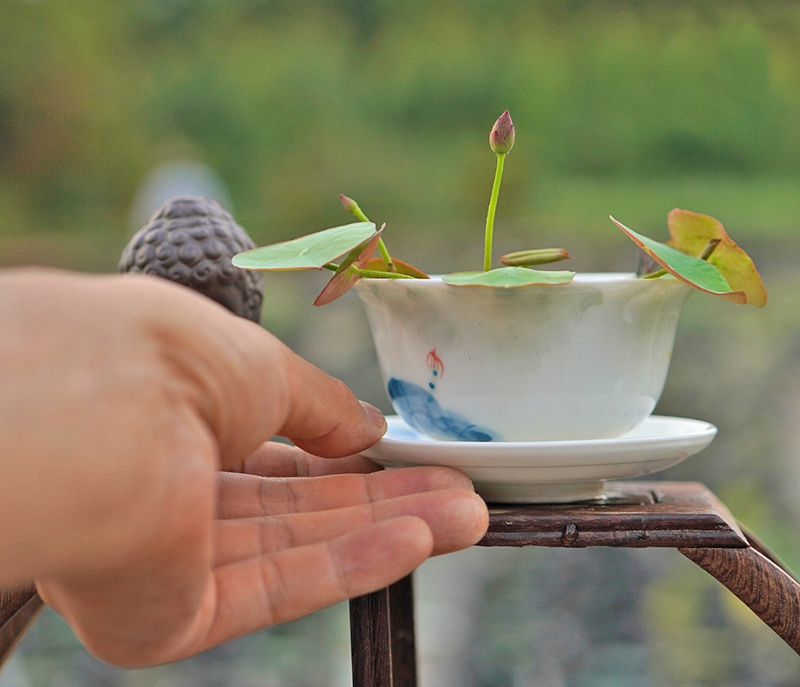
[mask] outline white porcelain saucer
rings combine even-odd
[[[403,467],[417,465],[441,465],[459,469],[473,481],[477,492],[489,502],[522,503],[562,503],[602,498],[604,480],[638,477],[668,468],[705,449],[716,436],[717,428],[710,423],[698,420],[654,415],[624,436],[612,439],[533,442],[466,442],[434,440],[421,435],[396,416],[389,416],[387,433],[381,441],[362,454],[385,467]]]

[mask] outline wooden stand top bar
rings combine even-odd
[[[727,509],[704,485],[697,483],[657,482],[620,482],[608,484],[604,499],[585,503],[518,505],[490,504],[490,528],[479,546],[526,546],[571,547],[605,546],[634,548],[657,547],[707,547],[744,548],[750,544]]]

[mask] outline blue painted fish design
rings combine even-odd
[[[445,410],[430,393],[418,385],[391,377],[388,383],[388,393],[397,411],[409,425],[421,432],[435,438],[447,440],[486,442],[500,440],[494,433],[471,422],[461,415]]]

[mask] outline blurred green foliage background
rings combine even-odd
[[[507,172],[502,209],[505,222],[530,230],[608,231],[605,218],[612,209],[630,222],[662,228],[666,212],[679,201],[719,217],[737,234],[791,231],[800,208],[794,188],[800,171],[800,9],[791,3],[739,2],[570,2],[473,0],[468,3],[309,0],[300,4],[262,0],[151,0],[55,2],[11,0],[0,7],[0,204],[3,245],[35,257],[38,251],[19,247],[27,240],[40,247],[46,238],[71,247],[69,259],[87,268],[108,269],[114,262],[91,245],[123,240],[136,187],[151,167],[170,160],[195,160],[206,163],[224,179],[240,222],[262,242],[341,221],[336,195],[348,191],[405,238],[432,232],[461,243],[465,229],[481,225],[493,161],[484,139],[501,110],[510,109],[520,136]]]
[[[483,222],[495,162],[486,138],[497,115],[509,108],[517,128],[517,144],[508,159],[496,226],[498,251],[555,245],[571,250],[571,269],[634,269],[636,252],[607,219],[608,214],[655,238],[666,238],[666,214],[675,206],[715,215],[757,262],[771,294],[763,312],[699,296],[691,298],[680,327],[670,376],[658,412],[708,419],[720,427],[719,437],[703,455],[665,473],[665,478],[702,480],[795,568],[800,571],[800,175],[800,4],[775,1],[625,0],[304,0],[6,0],[0,4],[0,265],[41,264],[91,271],[112,271],[130,234],[146,220],[154,172],[180,165],[201,169],[240,222],[261,244],[347,222],[336,195],[354,196],[373,220],[389,222],[385,238],[394,253],[433,273],[480,265]],[[533,552],[497,572],[476,601],[475,636],[484,649],[470,657],[475,687],[642,685],[798,685],[798,658],[699,569],[659,553]],[[20,650],[23,668],[0,678],[0,685],[91,684],[214,684],[339,685],[320,665],[342,649],[342,616],[328,613],[228,647],[185,670],[121,674],[76,657],[75,640],[49,615]],[[322,282],[303,275],[268,278],[264,323],[294,348],[388,411],[364,318],[352,298],[318,312],[309,305]],[[527,596],[525,586],[563,577],[565,569],[596,592],[559,631],[572,638],[591,625],[581,651],[595,657],[587,663],[565,655],[555,678],[537,674],[537,660],[558,655],[544,650],[530,617],[563,618],[564,610],[543,591]],[[314,637],[314,661],[304,668],[304,637]],[[269,668],[240,657],[274,657]],[[635,617],[639,634],[618,629]],[[632,593],[596,581],[611,577]]]

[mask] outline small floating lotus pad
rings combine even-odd
[[[450,274],[443,277],[445,283],[452,286],[472,286],[502,288],[513,288],[541,284],[562,284],[570,282],[573,278],[575,273],[570,271],[550,271],[536,270],[520,267],[505,267],[482,272],[462,272]]]

